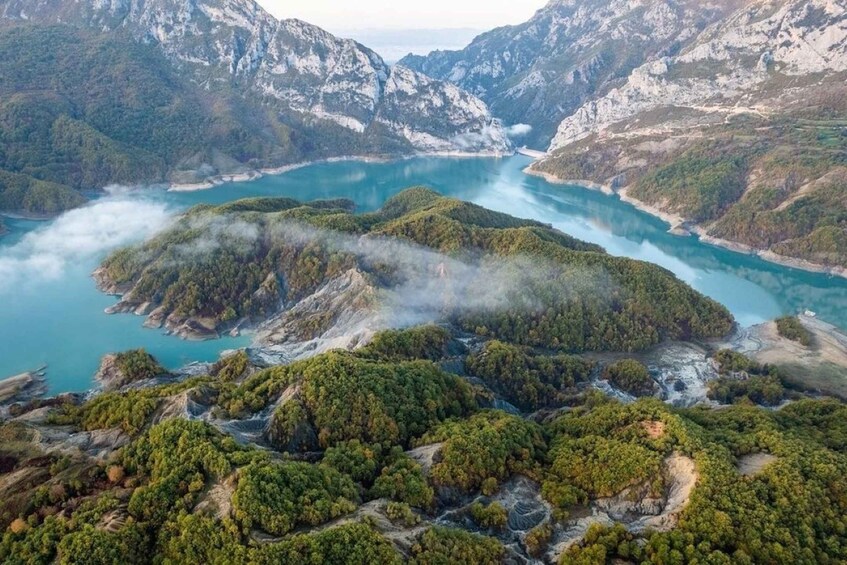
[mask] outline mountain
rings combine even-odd
[[[623,82],[632,70],[653,59],[676,54],[710,24],[720,20],[738,0],[723,0],[704,3],[693,0],[553,0],[523,24],[499,28],[479,36],[464,49],[457,51],[436,51],[425,57],[409,55],[399,63],[439,79],[451,81],[483,99],[505,123],[531,125],[525,142],[539,149],[545,149],[560,123],[586,102],[605,94]]]
[[[661,116],[663,110],[673,107],[680,113],[657,120],[665,129],[690,127],[692,123],[716,123],[734,114],[774,114],[776,110],[804,103],[803,97],[811,89],[819,90],[843,82],[841,73],[847,71],[847,3],[824,0],[762,0],[752,2],[702,33],[677,55],[656,58],[634,70],[620,88],[584,105],[561,123],[550,147],[555,150],[599,131],[619,131],[633,124],[635,116],[651,113]],[[642,129],[652,124],[639,124]]]
[[[0,48],[2,55],[0,118],[0,171],[4,176],[0,207],[37,214],[52,213],[79,203],[78,189],[96,189],[110,183],[167,182],[196,183],[221,175],[244,174],[305,160],[346,155],[397,155],[418,152],[464,151],[502,153],[510,147],[503,129],[480,100],[457,87],[400,67],[389,68],[376,53],[351,40],[341,39],[299,20],[276,20],[251,0],[137,0],[88,3],[65,0],[1,0],[0,5]]]
[[[657,58],[634,70],[624,84],[589,102],[562,121],[550,147],[550,157],[534,166],[535,170],[566,179],[586,179],[613,187],[627,198],[647,206],[713,242],[754,251],[767,258],[796,265],[844,272],[847,260],[847,3],[824,0],[764,0],[751,2],[705,30],[676,55]]]
[[[408,56],[401,63],[435,77],[452,81],[486,100],[495,115],[508,124],[526,124],[532,128],[524,143],[548,151],[548,157],[531,169],[557,179],[577,179],[607,186],[646,210],[668,218],[680,233],[696,232],[706,240],[791,265],[847,274],[847,34],[847,4],[842,0],[719,0],[706,3],[671,0],[554,0],[524,24],[496,29],[480,36],[462,51],[436,51],[425,57]]]
[[[485,30],[469,28],[400,28],[396,29],[374,28],[352,28],[333,29],[333,33],[342,37],[350,37],[369,47],[378,53],[391,65],[410,53],[423,55],[439,49],[461,49],[478,35]]]

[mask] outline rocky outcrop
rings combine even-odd
[[[829,0],[769,0],[748,3],[724,19],[705,29],[678,54],[652,58],[631,72],[624,84],[599,98],[588,102],[562,121],[549,149],[554,152],[593,134],[632,136],[639,130],[666,131],[687,129],[692,123],[713,124],[737,114],[769,114],[801,95],[803,87],[820,88],[820,80],[847,71],[847,5]],[[815,78],[804,84],[803,77]]]
[[[660,514],[664,506],[664,500],[660,497],[651,495],[651,484],[643,483],[625,489],[613,497],[597,499],[594,503],[596,507],[604,512],[617,521],[631,520],[633,516],[654,516]]]
[[[777,457],[766,453],[754,453],[739,458],[737,465],[737,469],[740,474],[746,476],[754,476],[760,473],[769,465],[777,461]]]
[[[233,473],[226,477],[220,479],[211,486],[201,498],[194,508],[194,513],[204,513],[213,515],[222,520],[228,519],[232,517],[233,510],[232,499],[237,483],[237,473]]]
[[[408,456],[421,466],[422,470],[425,475],[428,475],[433,465],[437,460],[437,458],[443,445],[443,442],[421,446],[406,452],[407,457]]]
[[[171,334],[187,340],[201,341],[220,337],[217,328],[217,320],[199,317],[184,316],[176,313],[169,313],[160,307],[150,312],[145,321],[144,326],[152,329],[165,328]],[[139,311],[135,308],[134,312]]]
[[[378,315],[377,288],[360,269],[351,269],[327,281],[312,294],[286,308],[279,314],[261,325],[256,334],[256,341],[263,346],[265,354],[274,354],[281,360],[288,362],[336,349],[352,349],[368,342],[380,326]]]
[[[685,509],[698,479],[695,462],[691,458],[675,452],[665,459],[662,472],[666,491],[660,496],[655,495],[649,481],[629,487],[613,497],[598,499],[591,504],[594,508],[604,513],[615,521],[623,523],[632,531],[639,532],[649,529],[656,531],[669,531],[676,526],[680,513]]]
[[[233,87],[257,102],[271,105],[297,119],[326,121],[365,137],[389,135],[395,142],[383,145],[394,150],[445,151],[476,150],[502,152],[509,149],[501,125],[492,118],[485,105],[475,97],[441,81],[434,81],[403,67],[390,68],[375,52],[352,40],[339,38],[319,28],[297,19],[277,20],[252,0],[109,0],[102,2],[57,2],[50,0],[3,0],[0,4],[0,22],[61,23],[82,26],[102,32],[128,33],[138,41],[159,47],[169,60],[186,76],[207,90]],[[241,174],[248,170],[236,163],[222,164],[224,170]],[[468,146],[463,138],[475,135],[476,145]],[[337,150],[358,153],[354,147]],[[398,100],[398,90],[407,96]]]
[[[676,527],[680,516],[687,506],[694,488],[699,478],[695,463],[691,458],[679,453],[673,453],[665,459],[662,471],[665,488],[661,496],[656,496],[651,486],[652,479],[629,487],[612,497],[597,499],[582,511],[576,513],[571,519],[555,526],[551,545],[546,557],[549,562],[558,562],[560,557],[567,549],[581,541],[591,526],[598,525],[610,527],[619,522],[634,533],[642,533],[646,531],[667,532]]]
[[[30,399],[44,391],[44,378],[33,372],[28,372],[10,377],[0,381],[0,404],[5,404]]]
[[[127,383],[129,379],[120,368],[117,361],[117,355],[110,354],[103,357],[99,368],[94,377],[95,381],[101,384],[104,390],[115,390]]]
[[[318,450],[320,446],[317,431],[308,418],[308,410],[302,400],[299,385],[289,387],[282,394],[265,429],[265,439],[272,445],[279,450],[291,453],[305,453]]]
[[[407,140],[415,147],[424,151],[441,152],[459,151],[472,153],[483,152],[502,152],[510,145],[504,130],[493,118],[487,107],[480,99],[449,83],[432,79],[399,65],[393,68],[384,89],[382,102],[376,121]],[[427,116],[425,120],[419,119],[421,115]]]
[[[74,431],[59,427],[36,427],[32,441],[38,448],[47,453],[70,455],[84,455],[104,462],[118,449],[129,443],[130,437],[119,429],[114,429],[87,431]]]
[[[173,419],[193,419],[201,417],[208,412],[215,398],[216,391],[207,386],[200,386],[177,394],[164,399],[151,420],[151,426]]]
[[[535,481],[527,477],[518,475],[504,482],[492,496],[461,496],[448,503],[458,500],[459,504],[453,504],[444,509],[435,519],[435,523],[475,531],[488,536],[495,537],[504,545],[506,552],[503,563],[534,563],[538,562],[527,550],[526,537],[534,528],[551,523],[552,507],[542,496],[540,485]],[[473,518],[471,512],[471,507],[477,503],[485,505],[498,504],[507,511],[506,522],[502,527],[490,528],[481,528]]]
[[[142,349],[118,354],[106,354],[101,360],[100,366],[94,376],[94,380],[106,391],[114,391],[131,385],[140,386],[148,385],[162,377],[168,376],[167,371],[150,355]]]

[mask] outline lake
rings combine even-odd
[[[186,342],[143,327],[141,318],[129,315],[108,316],[102,311],[117,300],[96,291],[90,274],[109,250],[140,240],[165,227],[175,214],[198,203],[218,204],[240,198],[258,196],[286,196],[304,200],[345,197],[356,201],[359,211],[376,210],[389,197],[407,187],[420,185],[499,211],[548,223],[574,237],[602,245],[609,253],[644,260],[661,265],[698,290],[726,305],[741,325],[752,325],[789,313],[812,309],[824,320],[847,330],[847,279],[792,269],[702,243],[696,238],[670,235],[667,224],[611,196],[575,186],[554,185],[521,172],[531,161],[523,156],[504,158],[417,158],[384,163],[350,161],[318,164],[246,183],[233,183],[202,191],[176,193],[159,190],[110,189],[110,194],[49,222],[7,219],[11,233],[0,239],[0,378],[47,365],[50,393],[90,389],[101,355],[143,346],[168,367],[176,368],[192,361],[213,361],[222,350],[245,346],[250,340],[244,337],[205,342]]]

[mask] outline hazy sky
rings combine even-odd
[[[356,0],[352,1],[332,0],[258,0],[265,8],[278,18],[296,17],[330,30],[380,28],[471,28],[484,30],[502,25],[519,23],[528,19],[534,12],[545,4],[546,0]]]

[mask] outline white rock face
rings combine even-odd
[[[698,34],[702,28],[726,15],[728,0],[706,2],[691,0],[553,0],[523,24],[499,28],[480,36],[462,51],[436,51],[425,57],[409,56],[400,62],[434,77],[450,81],[482,98],[498,116],[508,123],[526,123],[534,128],[529,140],[539,148],[546,147],[560,122],[587,101],[603,95],[616,86],[633,68],[653,58],[676,52]]]
[[[384,101],[376,120],[403,137],[415,146],[430,151],[462,151],[466,152],[503,151],[509,144],[504,129],[498,121],[494,120],[485,104],[478,98],[452,84],[432,79],[399,65],[393,68],[384,90]]]
[[[685,109],[707,115],[728,115],[741,112],[765,113],[786,90],[778,83],[792,77],[830,77],[847,71],[847,0],[758,0],[749,3],[721,22],[708,27],[679,55],[651,61],[632,71],[625,84],[596,100],[587,103],[562,122],[549,150],[554,151],[593,134],[616,135],[632,135],[648,127],[670,129],[690,125],[684,121],[677,124],[662,120],[639,124],[635,120],[648,112],[655,113],[663,108]]]
[[[509,148],[500,124],[493,121],[485,103],[449,84],[432,80],[407,69],[391,70],[376,53],[352,40],[338,38],[320,28],[295,19],[278,21],[252,0],[38,0],[0,0],[0,20],[28,20],[44,23],[66,23],[89,26],[104,32],[123,30],[143,42],[159,46],[169,59],[200,85],[210,89],[234,85],[290,111],[312,118],[331,121],[355,132],[364,133],[373,125],[390,122],[391,130],[419,150],[465,150],[464,135],[477,135],[475,150],[502,152]],[[381,113],[391,118],[376,121]],[[391,101],[387,106],[383,103],[387,96]]]

